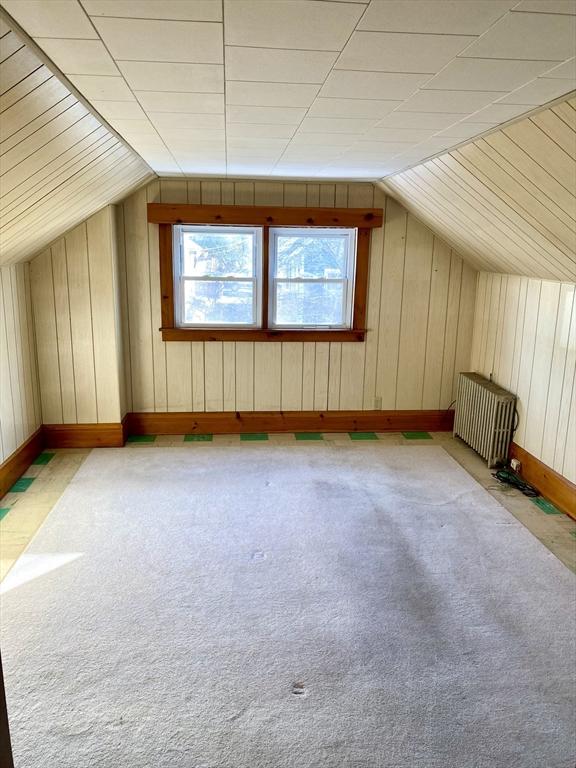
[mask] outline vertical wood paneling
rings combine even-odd
[[[38,429],[41,423],[41,416],[35,396],[37,377],[36,357],[34,349],[30,347],[30,337],[29,332],[33,324],[29,299],[30,280],[28,264],[19,264],[14,266],[0,268],[0,464],[5,460]]]
[[[383,408],[421,408],[426,386],[426,402],[450,404],[456,365],[469,366],[470,338],[472,327],[475,271],[462,265],[460,257],[438,240],[433,272],[433,234],[395,202],[369,184],[310,184],[299,182],[188,180],[164,179],[124,202],[127,308],[124,334],[128,333],[133,396],[132,410],[164,410],[163,397],[167,399],[167,410],[346,409],[375,408],[381,399]],[[231,201],[233,191],[235,204],[387,206],[385,227],[372,235],[367,315],[368,334],[366,343],[235,343],[195,342],[190,345],[158,342],[155,335],[159,324],[151,321],[157,291],[158,258],[155,235],[146,228],[144,199],[159,195],[164,202],[188,201],[192,203]],[[402,394],[397,386],[398,358],[402,357]],[[463,282],[470,279],[465,289],[466,303],[461,303]],[[464,326],[466,342],[460,340],[459,323]],[[405,240],[408,226],[411,236],[408,247]]]
[[[497,356],[495,364],[489,352],[474,357],[473,368],[487,377],[493,372],[495,382],[517,394],[518,428],[514,437],[515,442],[545,463],[571,480],[576,481],[576,468],[573,456],[574,433],[570,423],[573,418],[573,391],[576,363],[576,339],[575,284],[482,273],[479,277],[479,286],[496,282],[505,284],[505,290],[479,291],[474,323],[478,344],[490,349],[494,322],[501,344],[496,344]]]
[[[70,309],[65,242],[63,238],[51,247],[52,269],[52,275],[54,290],[54,311],[56,323],[58,363],[60,374],[60,384],[62,404],[62,417],[64,423],[77,423],[76,392],[72,343]]]

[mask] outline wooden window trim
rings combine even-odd
[[[382,211],[378,209],[300,209],[275,207],[267,208],[232,206],[211,206],[148,204],[148,222],[159,224],[159,241],[162,335],[162,341],[364,341],[365,329],[371,229],[382,225]],[[354,291],[353,321],[351,329],[278,329],[265,327],[259,328],[178,328],[175,322],[173,260],[173,224],[213,224],[263,226],[262,318],[265,324],[268,320],[268,301],[269,227],[274,226],[341,226],[358,228]]]

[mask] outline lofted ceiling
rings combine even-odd
[[[447,240],[480,269],[532,276],[546,279],[576,281],[576,98],[572,97],[549,108],[457,149],[380,182],[381,186]]]
[[[106,121],[161,175],[218,175],[377,179],[402,170],[471,139],[572,91],[576,86],[576,0],[222,0],[3,0],[3,7]]]
[[[153,173],[136,153],[111,132],[69,91],[22,41],[0,19],[0,119],[1,131],[0,156],[0,265],[28,257],[63,232],[107,204],[122,197]]]

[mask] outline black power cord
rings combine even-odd
[[[516,473],[509,469],[503,468],[492,474],[492,476],[502,483],[511,485],[519,490],[525,495],[529,497],[538,497],[540,494],[535,488],[520,478]]]

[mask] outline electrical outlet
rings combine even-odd
[[[518,459],[514,458],[512,458],[510,462],[510,465],[513,471],[517,473],[520,472],[521,467],[521,463]]]
[[[374,406],[375,410],[381,410],[382,408],[382,397],[375,397],[374,402]]]

